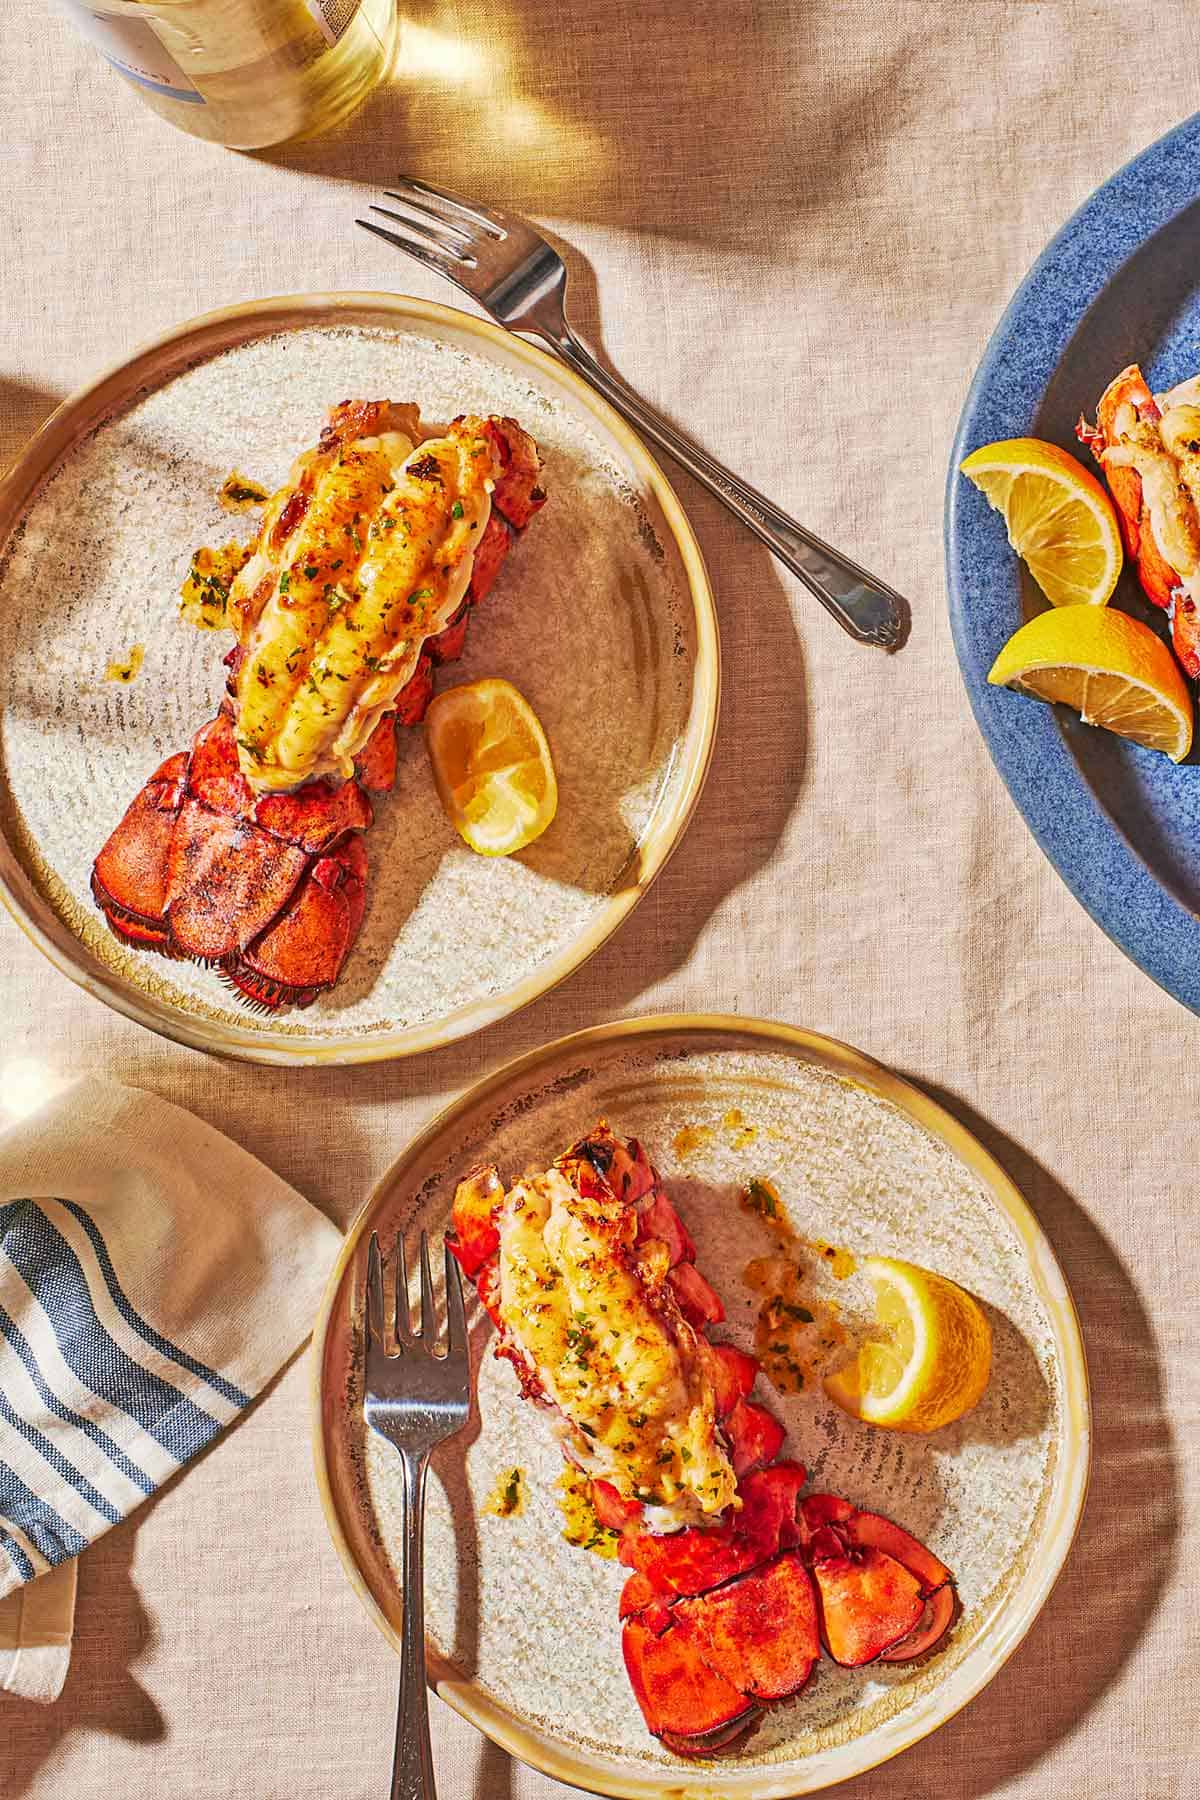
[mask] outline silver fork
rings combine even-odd
[[[382,1258],[376,1233],[370,1235],[364,1315],[366,1344],[366,1395],[363,1414],[369,1427],[393,1444],[401,1459],[404,1492],[402,1653],[396,1739],[391,1788],[392,1800],[437,1800],[429,1731],[424,1622],[423,1526],[425,1481],[431,1449],[467,1424],[470,1404],[470,1360],[460,1273],[448,1247],[445,1251],[447,1333],[445,1353],[435,1355],[436,1314],[426,1232],[422,1232],[420,1246],[421,1323],[414,1329],[409,1315],[407,1269],[402,1235],[397,1236],[392,1264],[395,1281],[393,1321],[397,1352],[388,1353]]]
[[[555,249],[523,218],[467,200],[407,176],[385,195],[405,209],[399,212],[370,203],[369,210],[394,222],[397,231],[360,218],[355,222],[453,281],[506,328],[540,338],[633,424],[668,453],[755,533],[856,640],[893,650],[903,639],[909,619],[909,606],[895,591],[806,529],[677,430],[616,376],[604,370],[574,333],[565,316],[566,268]]]

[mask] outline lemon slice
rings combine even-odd
[[[1032,438],[1018,438],[982,446],[965,459],[960,468],[1004,517],[1010,543],[1026,563],[1039,587],[1053,606],[1106,604],[1113,591],[1123,565],[1122,543],[1113,504],[1099,481],[1073,457],[1051,444]]]
[[[430,703],[425,722],[426,740],[438,792],[450,820],[468,845],[482,855],[505,856],[528,846],[542,834],[554,819],[557,807],[557,785],[549,744],[538,718],[520,692],[505,680],[490,678],[444,691]]]
[[[824,1380],[825,1391],[844,1411],[861,1420],[901,1431],[926,1434],[955,1421],[978,1402],[988,1382],[991,1364],[991,1330],[983,1311],[971,1295],[950,1280],[912,1264],[889,1258],[865,1258],[860,1266],[874,1283],[876,1320],[885,1336],[862,1345],[853,1361]]]
[[[1191,747],[1194,713],[1189,691],[1171,652],[1147,625],[1117,610],[1078,606],[1041,614],[1018,629],[999,654],[988,675],[990,684],[1011,686],[1045,700],[1070,704],[1088,724],[1098,725],[1180,761]]]

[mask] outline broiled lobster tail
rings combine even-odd
[[[228,691],[220,711],[196,736],[191,749],[168,758],[134,799],[95,860],[90,886],[113,934],[139,947],[217,967],[242,998],[257,1011],[306,1006],[337,981],[363,921],[368,863],[363,837],[374,817],[368,794],[392,787],[397,767],[396,728],[420,723],[433,695],[433,670],[462,656],[471,607],[483,599],[497,578],[514,537],[545,500],[537,484],[538,460],[532,441],[510,420],[487,420],[483,428],[496,449],[497,475],[490,514],[475,550],[466,600],[441,631],[425,641],[413,673],[356,757],[354,777],[313,779],[290,791],[256,792],[240,766],[236,694],[247,651],[240,643],[227,655]],[[379,402],[336,408],[342,439],[351,431],[346,409],[357,406],[360,435],[378,426]]]
[[[776,1461],[785,1437],[779,1421],[748,1398],[759,1370],[756,1359],[732,1346],[704,1341],[701,1361],[729,1459],[737,1475],[736,1502],[715,1520],[667,1532],[652,1529],[647,1508],[607,1480],[593,1478],[592,1495],[598,1521],[621,1535],[619,1557],[630,1571],[622,1593],[623,1653],[630,1682],[649,1730],[679,1756],[711,1755],[745,1733],[770,1705],[801,1692],[824,1648],[842,1666],[911,1660],[936,1645],[953,1620],[956,1603],[951,1573],[924,1545],[886,1518],[829,1493],[802,1496],[807,1471],[796,1461]],[[556,1161],[553,1169],[583,1188],[597,1183],[610,1198],[636,1211],[635,1243],[666,1259],[674,1300],[692,1332],[723,1315],[719,1299],[694,1268],[695,1248],[640,1144],[621,1141],[603,1124]],[[505,1188],[495,1169],[478,1169],[459,1185],[454,1204],[452,1249],[502,1335],[496,1351],[514,1361],[526,1395],[544,1407],[552,1404],[526,1349],[508,1342],[500,1270]]]

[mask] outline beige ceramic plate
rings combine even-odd
[[[267,1062],[359,1061],[422,1051],[473,1031],[527,1003],[572,971],[616,928],[653,879],[681,835],[704,780],[718,705],[718,632],[701,555],[677,500],[657,466],[618,416],[560,363],[492,326],[448,308],[381,294],[316,295],[251,303],[186,324],[63,404],[0,486],[0,894],[32,938],[70,978],[144,1024],[197,1047]],[[438,804],[420,731],[402,733],[400,777],[367,839],[371,870],[365,926],[337,987],[308,1011],[261,1021],[238,1004],[215,972],[125,949],[105,929],[87,891],[91,861],[138,787],[216,711],[226,635],[195,632],[177,619],[176,596],[193,548],[254,529],[217,508],[215,492],[234,466],[273,487],[318,431],[327,406],[351,394],[417,400],[432,423],[465,410],[514,414],[539,438],[550,498],[473,619],[465,659],[440,674],[441,687],[487,675],[509,677],[535,705],[555,751],[561,804],[547,835],[516,859],[479,859],[459,841]],[[128,686],[105,677],[138,646],[143,665]]]
[[[511,1368],[488,1354],[489,1327],[475,1326],[479,1419],[435,1461],[428,1521],[428,1614],[433,1674],[441,1695],[499,1744],[552,1776],[607,1795],[767,1799],[817,1791],[871,1767],[935,1730],[988,1682],[1031,1626],[1067,1556],[1083,1505],[1089,1460],[1088,1386],[1076,1316],[1058,1264],[1026,1204],[991,1156],[941,1108],[894,1075],[839,1043],[781,1026],[724,1018],[663,1018],[615,1025],[574,1035],[509,1065],[456,1102],[404,1151],[351,1229],[330,1282],[316,1334],[316,1462],[328,1522],[351,1579],[379,1627],[398,1645],[400,1490],[392,1451],[362,1430],[357,1304],[368,1232],[444,1228],[457,1178],[476,1160],[496,1160],[509,1178],[549,1159],[600,1116],[646,1143],[698,1244],[699,1264],[719,1286],[729,1316],[723,1334],[750,1348],[756,1298],[741,1278],[747,1261],[770,1247],[766,1228],[736,1204],[741,1185],[754,1174],[773,1179],[803,1240],[906,1257],[960,1280],[990,1307],[995,1343],[994,1377],[976,1412],[927,1440],[860,1427],[811,1390],[785,1400],[766,1388],[814,1482],[898,1518],[955,1568],[963,1612],[944,1650],[918,1665],[842,1672],[824,1659],[805,1694],[773,1712],[742,1749],[716,1763],[683,1764],[648,1737],[623,1672],[617,1619],[620,1567],[565,1544],[553,1486],[562,1464],[545,1420],[518,1398]],[[818,1253],[809,1286],[819,1318],[831,1300],[846,1314],[867,1303],[855,1274],[837,1282]],[[531,1494],[523,1515],[502,1519],[483,1510],[499,1476],[518,1465]]]

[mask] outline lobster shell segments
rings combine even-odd
[[[728,1692],[705,1733],[694,1703],[679,1738],[651,1736],[625,1662],[621,1607],[658,1663],[672,1648],[663,1619],[697,1596],[664,1557],[649,1577],[571,1545],[556,1486],[563,1460],[552,1416],[522,1399],[510,1365],[489,1354],[494,1334],[481,1306],[473,1326],[479,1430],[444,1474],[427,1521],[427,1612],[434,1680],[451,1705],[506,1749],[558,1781],[629,1800],[664,1800],[685,1791],[705,1800],[788,1800],[863,1773],[943,1723],[992,1676],[1036,1612],[1064,1556],[1083,1495],[1074,1409],[1083,1367],[1049,1245],[1002,1172],[949,1116],[889,1072],[829,1040],[754,1021],[689,1017],[627,1021],[562,1040],[486,1077],[405,1147],[350,1233],[317,1327],[313,1425],[329,1526],[371,1618],[399,1650],[401,1486],[387,1451],[361,1428],[356,1320],[370,1231],[387,1243],[445,1229],[458,1186],[473,1168],[494,1166],[506,1175],[547,1167],[574,1133],[603,1114],[642,1144],[728,1313],[720,1411],[747,1397],[790,1427],[785,1455],[819,1457],[820,1479],[770,1497],[782,1460],[742,1483],[796,1540],[785,1546],[766,1525],[751,1568],[702,1569],[698,1593],[711,1597],[780,1557],[848,1556],[860,1546],[837,1530],[854,1519],[855,1536],[890,1555],[869,1514],[895,1521],[936,1557],[912,1574],[926,1588],[942,1563],[953,1567],[963,1604],[956,1620],[952,1587],[937,1590],[908,1636],[869,1664],[840,1671],[824,1651],[796,1697],[775,1702]],[[743,1394],[761,1288],[745,1267],[772,1247],[774,1229],[738,1205],[738,1191],[754,1175],[775,1181],[799,1244],[887,1245],[954,1278],[995,1308],[997,1364],[979,1416],[933,1442],[867,1429],[825,1404],[815,1385],[777,1395],[761,1379]],[[820,1254],[812,1262],[813,1298],[870,1316],[866,1277],[838,1280]],[[521,1516],[494,1517],[483,1502],[512,1467],[521,1467],[527,1500]],[[476,1196],[474,1250],[480,1275],[489,1267],[487,1191]],[[464,1528],[474,1535],[469,1567],[462,1556]],[[663,1683],[646,1676],[659,1705]],[[640,1562],[650,1543],[634,1534]]]
[[[956,1607],[930,1603],[953,1583],[948,1567],[909,1532],[833,1493],[802,1496],[807,1471],[795,1461],[779,1461],[785,1428],[770,1410],[748,1398],[758,1373],[757,1359],[733,1347],[711,1344],[704,1332],[726,1317],[721,1299],[695,1267],[696,1245],[639,1141],[620,1139],[603,1119],[539,1175],[525,1174],[509,1194],[495,1166],[473,1168],[455,1191],[450,1246],[499,1331],[496,1354],[512,1363],[525,1398],[556,1415],[565,1457],[591,1476],[592,1503],[599,1523],[620,1534],[619,1560],[632,1570],[621,1597],[622,1649],[627,1674],[648,1730],[679,1756],[707,1755],[734,1742],[758,1722],[767,1707],[801,1691],[824,1647],[844,1667],[915,1657],[933,1648],[953,1623]],[[730,1498],[698,1524],[680,1524],[670,1423],[692,1425],[703,1408],[715,1410],[715,1433],[737,1479]],[[680,1381],[680,1370],[657,1368],[657,1322],[687,1350],[688,1391],[679,1397],[655,1459],[657,1492],[640,1485],[663,1423],[655,1400]],[[628,1278],[640,1283],[643,1306],[629,1310],[609,1303]],[[561,1370],[574,1361],[586,1369],[586,1399],[578,1400]],[[565,1303],[575,1326],[564,1353],[554,1324]],[[650,1355],[656,1355],[654,1388],[636,1384]],[[578,1418],[582,1408],[603,1425],[603,1436]],[[605,1235],[588,1228],[594,1216],[606,1222]],[[601,1264],[619,1279],[606,1286]]]
[[[465,1037],[523,1007],[583,963],[636,908],[683,834],[704,780],[716,724],[719,670],[715,607],[698,545],[670,484],[633,432],[561,362],[467,314],[399,295],[301,295],[246,303],[181,324],[69,399],[8,474],[0,501],[5,641],[0,667],[6,750],[0,777],[0,894],[59,972],[125,1016],[193,1048],[278,1066],[341,1065],[407,1056]],[[558,764],[575,772],[551,840],[493,870],[469,866],[444,820],[418,745],[404,747],[401,791],[371,835],[367,912],[335,998],[298,1017],[252,1018],[214,969],[147,956],[108,929],[89,889],[93,858],[157,763],[186,746],[219,700],[221,637],[180,628],[175,599],[191,550],[254,531],[249,513],[232,527],[216,508],[216,484],[232,468],[269,494],[287,477],[291,449],[309,441],[331,398],[410,391],[438,429],[462,409],[532,426],[547,458],[550,516],[531,520],[532,544],[503,575],[485,627],[469,632],[470,674],[437,674],[438,684],[501,672],[517,683],[547,727]],[[606,694],[600,713],[577,706],[580,667]],[[493,505],[488,543],[504,549],[514,534]],[[223,584],[233,568],[218,557],[210,567]]]
[[[516,534],[544,504],[537,447],[512,419],[487,420],[486,431],[498,474],[493,503],[472,567],[466,598],[442,630],[426,640],[409,679],[364,743],[352,779],[316,778],[287,791],[256,792],[243,770],[236,717],[248,654],[240,643],[226,655],[227,695],[217,716],[197,733],[190,752],[168,759],[134,800],[95,860],[91,891],[114,933],[132,944],[219,968],[235,991],[260,1012],[306,1006],[335,984],[358,935],[366,905],[367,857],[359,838],[374,822],[368,792],[390,789],[397,769],[396,728],[419,724],[433,694],[433,670],[461,657],[473,607],[491,589]],[[376,429],[382,404],[362,402],[336,408],[320,452],[330,460],[347,435]],[[290,501],[268,536],[295,529],[305,507],[287,524]]]

